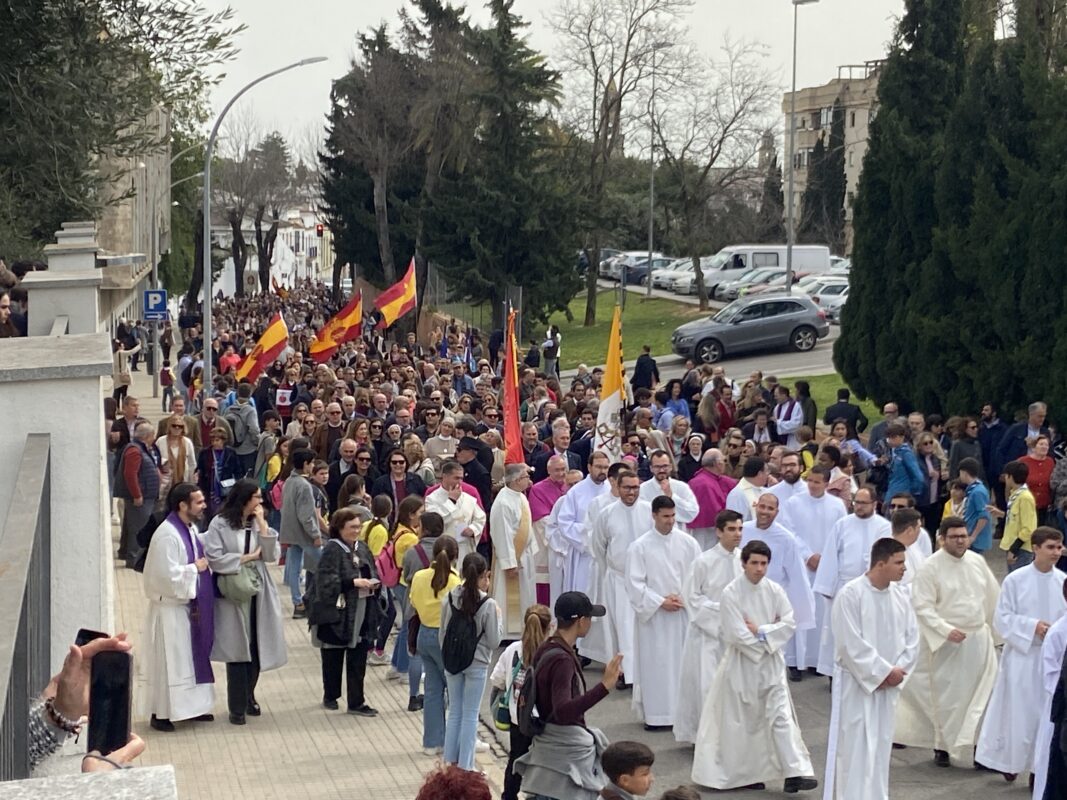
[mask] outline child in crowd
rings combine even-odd
[[[327,462],[322,460],[316,460],[313,465],[312,479],[311,483],[315,499],[315,505],[320,527],[324,533],[328,532],[329,502],[327,493],[325,488],[328,482],[329,474],[329,466]]]
[[[621,741],[610,744],[604,751],[601,757],[601,766],[610,783],[601,791],[601,800],[630,800],[647,795],[653,782],[652,766],[656,757],[653,752],[646,744],[632,741]]]

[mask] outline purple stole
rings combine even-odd
[[[195,679],[197,684],[215,683],[210,658],[214,637],[213,611],[214,607],[214,591],[210,569],[198,573],[196,597],[188,603],[191,639]],[[198,538],[193,536],[189,528],[176,513],[172,513],[166,518],[179,532],[185,546],[189,564],[204,556],[203,550]]]

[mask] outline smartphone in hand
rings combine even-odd
[[[78,631],[75,640],[75,645],[81,647],[94,640],[110,637],[108,633],[101,632],[83,628]]]
[[[89,715],[87,750],[106,755],[126,745],[130,739],[132,707],[132,657],[128,652],[102,651],[92,658],[90,674]]]

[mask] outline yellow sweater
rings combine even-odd
[[[388,529],[380,522],[376,522],[372,519],[363,525],[361,532],[360,538],[368,544],[373,556],[377,557],[389,541],[389,536]]]
[[[405,555],[412,547],[418,543],[419,537],[411,529],[404,526],[398,526],[395,538],[395,544],[394,548],[396,565],[401,568],[401,585],[408,585],[403,581],[402,572],[402,568]]]
[[[431,586],[434,571],[432,567],[416,572],[412,578],[408,600],[419,615],[421,625],[426,627],[439,628],[441,623],[441,615],[442,603],[448,592],[461,583],[460,577],[454,571],[450,572],[447,584],[439,593],[435,594]]]

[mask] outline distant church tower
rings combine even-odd
[[[767,176],[776,158],[776,148],[775,137],[771,131],[767,130],[763,134],[759,151],[758,160],[758,170],[761,176]]]
[[[623,157],[625,153],[625,142],[624,135],[621,130],[621,97],[613,77],[606,87],[601,107],[601,115],[607,122],[607,136],[609,140],[617,134],[617,144],[614,153],[617,157]]]

